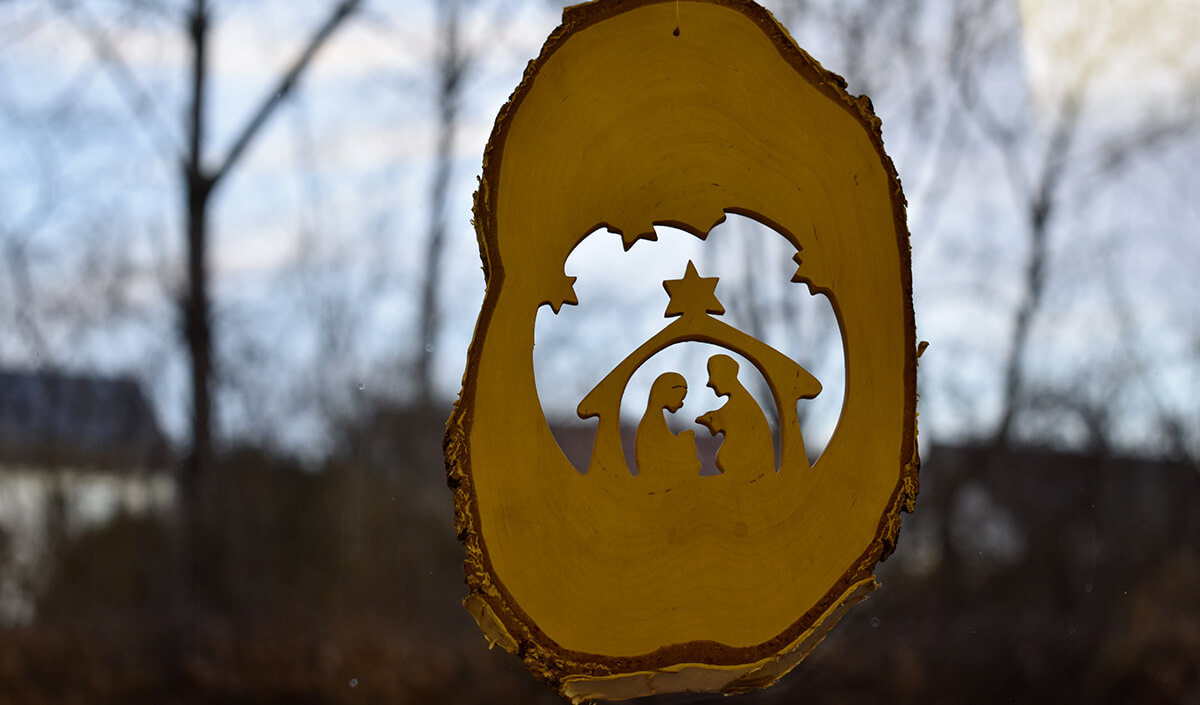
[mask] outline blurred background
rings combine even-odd
[[[513,656],[491,650],[459,602],[466,593],[442,465],[441,434],[459,384],[484,285],[469,209],[494,116],[558,20],[563,4],[538,0],[8,0],[0,5],[0,703],[261,703],[558,702]],[[908,197],[918,338],[931,343],[920,361],[921,494],[893,556],[878,569],[883,588],[854,610],[812,656],[774,688],[742,696],[660,696],[651,702],[1200,703],[1200,34],[1200,4],[1192,0],[780,0],[766,3],[806,50],[873,102]],[[662,282],[694,257],[736,322],[799,359],[827,385],[822,404],[804,412],[810,450],[818,452],[840,409],[842,348],[826,301],[787,289],[770,240],[731,217],[732,237],[699,241],[667,229],[623,259],[616,234],[589,239],[567,266],[579,280],[580,307],[539,313],[536,370],[542,401],[563,445],[581,429],[573,407],[600,376],[662,322]],[[632,421],[652,374],[629,393]],[[660,272],[655,247],[675,249]]]

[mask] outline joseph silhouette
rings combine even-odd
[[[722,443],[716,454],[716,466],[724,475],[750,480],[774,469],[774,450],[769,426],[765,415],[755,399],[738,379],[739,365],[732,357],[722,354],[711,356],[707,364],[709,379],[707,386],[713,389],[716,395],[728,397],[728,401],[718,409],[710,411],[697,418],[696,422],[709,430],[712,435],[725,434]]]

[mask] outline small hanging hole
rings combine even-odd
[[[673,35],[676,37],[680,36],[680,30],[678,26],[673,30]]]

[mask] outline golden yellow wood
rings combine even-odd
[[[901,508],[910,508],[917,490],[915,351],[908,242],[902,192],[868,101],[846,94],[843,82],[800,50],[766,10],[743,0],[611,1],[571,7],[496,120],[476,198],[476,224],[488,285],[459,399],[448,426],[444,448],[471,593],[465,603],[487,636],[575,701],[687,690],[734,692],[770,684],[800,661],[848,607],[874,588],[873,568],[895,545]],[[790,358],[724,321],[715,281],[691,265],[666,287],[668,323],[594,386],[579,404],[579,416],[599,418],[588,472],[577,472],[555,442],[535,389],[532,350],[537,309],[578,303],[565,259],[585,237],[622,237],[625,247],[656,247],[653,225],[677,226],[702,238],[729,213],[745,215],[772,227],[794,247],[797,285],[829,297],[842,331],[847,390],[837,428],[818,460],[810,466],[797,418],[796,405],[820,393],[821,383]],[[695,421],[721,437],[717,476],[701,476],[690,430],[675,434],[665,421],[686,395],[686,379],[670,372],[653,383],[635,439],[636,472],[627,466],[619,425],[621,399],[631,375],[658,350],[690,340],[718,345],[747,359],[769,383],[781,429],[778,468],[763,413],[745,390],[736,360],[722,353],[709,358],[707,383],[725,402]]]

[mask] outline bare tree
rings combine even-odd
[[[430,210],[419,312],[416,376],[420,404],[428,406],[434,402],[433,373],[439,323],[438,291],[447,226],[447,203],[454,156],[454,143],[459,127],[462,89],[465,75],[472,61],[471,52],[462,44],[460,22],[460,0],[449,0],[436,3],[440,41],[436,51],[434,66],[436,88],[437,132],[434,163],[428,202]]]
[[[214,327],[211,298],[210,237],[213,199],[259,137],[265,125],[291,95],[321,47],[360,6],[362,0],[336,0],[323,19],[236,132],[228,148],[214,160],[209,121],[210,62],[214,12],[207,0],[188,0],[179,18],[171,7],[138,5],[130,10],[146,9],[170,22],[182,19],[183,36],[188,50],[185,108],[182,124],[175,130],[164,116],[158,93],[148,88],[126,57],[118,35],[91,16],[92,6],[60,0],[53,9],[84,37],[96,58],[96,66],[108,76],[133,117],[133,125],[154,147],[163,161],[179,168],[186,258],[183,289],[175,294],[182,323],[182,336],[189,362],[191,401],[189,449],[181,471],[181,495],[192,579],[213,568],[201,557],[214,519],[205,517],[200,496],[213,466]],[[21,293],[21,274],[24,270],[24,249],[10,240],[5,256]],[[31,340],[38,340],[31,327]]]
[[[1144,112],[1122,122],[1107,115],[1095,105],[1096,96],[1127,53],[1114,49],[1136,45],[1129,35],[1140,9],[1132,3],[1113,3],[1107,6],[1106,34],[1078,14],[1093,11],[1080,4],[1042,22],[1050,34],[1042,40],[1070,53],[1073,60],[1055,62],[1056,79],[1041,96],[1027,95],[1016,100],[1009,92],[1000,92],[998,99],[989,95],[988,75],[999,61],[1012,62],[1022,49],[1022,32],[1031,32],[1008,2],[985,1],[955,5],[954,80],[964,113],[1000,160],[1026,247],[1018,281],[1021,293],[1013,315],[1011,341],[1001,369],[1001,411],[991,436],[993,445],[1011,444],[1018,417],[1038,394],[1031,387],[1029,361],[1035,325],[1044,308],[1048,284],[1056,267],[1051,254],[1055,234],[1082,236],[1076,228],[1089,221],[1068,222],[1068,213],[1078,214],[1120,179],[1122,172],[1144,159],[1155,158],[1161,148],[1195,135],[1195,109]],[[1186,69],[1196,70],[1183,61],[1172,80],[1187,82]],[[1196,54],[1184,45],[1169,43],[1181,58]],[[1026,109],[1005,109],[998,104],[1003,100]]]
[[[188,146],[183,165],[187,248],[187,291],[181,297],[185,334],[191,365],[192,415],[191,420],[191,445],[182,474],[182,492],[193,554],[200,552],[206,544],[205,518],[200,501],[201,483],[211,464],[212,444],[212,403],[213,351],[208,258],[211,197],[253,142],[266,122],[291,92],[321,46],[359,5],[361,0],[340,0],[309,39],[304,48],[249,118],[215,168],[208,168],[204,162],[207,128],[205,117],[208,82],[208,55],[210,11],[206,0],[194,0],[187,17],[187,33],[191,48],[190,98],[187,124]],[[193,565],[193,570],[204,570],[212,566]]]
[[[1035,29],[1011,2],[981,0],[954,5],[949,66],[959,109],[998,164],[999,183],[1008,194],[1013,218],[1009,249],[1019,253],[1019,264],[1005,288],[1016,293],[1007,348],[999,359],[999,414],[975,451],[954,476],[939,476],[933,504],[944,510],[939,529],[943,570],[952,578],[960,574],[964,562],[954,542],[951,512],[964,488],[1000,458],[999,451],[1023,441],[1073,446],[1102,456],[1112,452],[1116,425],[1130,420],[1130,410],[1121,406],[1138,380],[1139,361],[1146,353],[1135,335],[1116,340],[1112,351],[1084,356],[1057,346],[1037,325],[1047,315],[1050,292],[1057,286],[1058,321],[1065,301],[1104,286],[1106,271],[1089,266],[1087,259],[1057,260],[1054,253],[1075,242],[1077,251],[1087,252],[1097,220],[1088,211],[1136,164],[1157,158],[1164,146],[1181,143],[1194,135],[1195,110],[1146,111],[1118,119],[1098,107],[1096,99],[1115,69],[1132,17],[1107,23],[1107,35],[1079,14],[1093,9],[1074,3],[1045,28],[1052,36],[1041,40],[1070,54],[1070,60],[1055,56],[1051,79],[1032,77],[1027,46]],[[1105,5],[1108,12],[1137,14],[1135,6],[1119,3]],[[1058,358],[1061,364],[1041,367],[1055,372],[1038,372],[1033,361]],[[1173,45],[1181,56],[1192,54],[1184,45]],[[1187,78],[1179,70],[1170,77],[1177,81]]]
[[[415,373],[419,404],[428,406],[435,402],[434,366],[439,354],[438,345],[443,313],[439,293],[444,274],[443,260],[450,223],[447,212],[454,173],[455,147],[462,124],[463,101],[479,57],[485,50],[494,55],[502,53],[513,11],[512,3],[500,0],[481,7],[474,13],[467,12],[471,0],[440,0],[434,3],[437,20],[437,41],[433,62],[433,73],[436,119],[433,164],[428,196],[429,218],[422,263],[418,317]],[[470,37],[464,20],[473,16],[482,17],[485,36]]]

